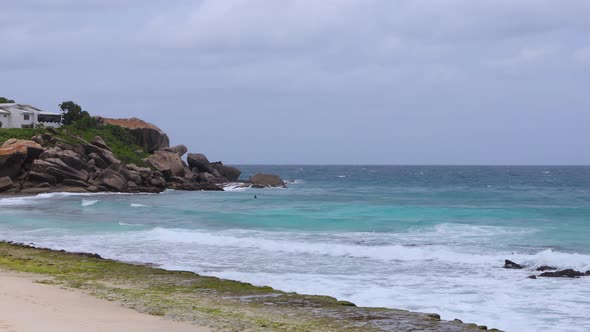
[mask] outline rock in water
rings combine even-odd
[[[187,160],[190,168],[192,169],[196,168],[199,172],[205,172],[212,173],[212,168],[209,161],[205,155],[201,153],[189,153],[187,157]]]
[[[542,277],[556,277],[571,278],[575,278],[579,277],[586,276],[586,274],[582,272],[571,269],[564,269],[566,270],[562,270],[553,272],[545,272],[540,275]]]
[[[544,271],[557,270],[557,268],[549,266],[544,265],[539,267],[535,270],[537,271],[544,272]]]
[[[509,269],[523,269],[526,267],[522,265],[521,265],[509,260],[505,260],[505,263],[504,268]]]
[[[241,174],[240,170],[234,167],[224,165],[220,162],[216,163],[212,163],[211,166],[216,170],[217,170],[220,175],[221,176],[225,178],[230,182],[234,182],[238,180]]]
[[[250,179],[249,179],[253,186],[262,187],[286,187],[284,182],[279,176],[270,174],[259,173],[255,175],[250,177]]]

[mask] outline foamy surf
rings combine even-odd
[[[83,199],[81,205],[84,207],[91,206],[96,204],[100,201],[98,200],[89,200]]]

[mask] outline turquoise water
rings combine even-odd
[[[245,175],[260,171],[276,173],[290,180],[289,189],[231,189],[226,192],[167,192],[157,195],[87,195],[51,194],[34,197],[0,198],[0,237],[60,249],[96,252],[106,257],[128,261],[157,263],[165,268],[186,270],[267,285],[289,291],[330,295],[366,306],[381,306],[440,313],[445,319],[457,318],[511,331],[590,331],[590,277],[571,280],[527,279],[536,266],[545,265],[590,271],[590,167],[426,166],[242,166]],[[528,265],[526,270],[506,270],[501,268],[504,258]]]

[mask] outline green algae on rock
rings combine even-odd
[[[246,283],[204,276],[184,271],[173,271],[103,259],[94,254],[72,253],[31,247],[26,245],[1,242],[0,247],[0,268],[15,271],[39,274],[40,282],[68,288],[76,288],[100,298],[119,302],[122,306],[153,315],[162,316],[173,320],[186,321],[207,326],[219,331],[435,331],[476,331],[488,328],[474,324],[465,324],[459,321],[444,321],[436,314],[415,313],[403,310],[357,307],[352,303],[325,296],[305,295],[280,291],[269,287],[260,287]]]

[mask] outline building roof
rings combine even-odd
[[[52,115],[61,116],[61,114],[59,113],[49,112],[43,111],[35,107],[29,105],[13,103],[0,103],[0,112],[4,111],[2,112],[7,112],[1,114],[10,114],[12,109],[13,110],[17,110],[23,112],[21,113],[32,114],[37,113],[45,115]]]
[[[11,114],[11,113],[7,111],[0,108],[0,114]]]

